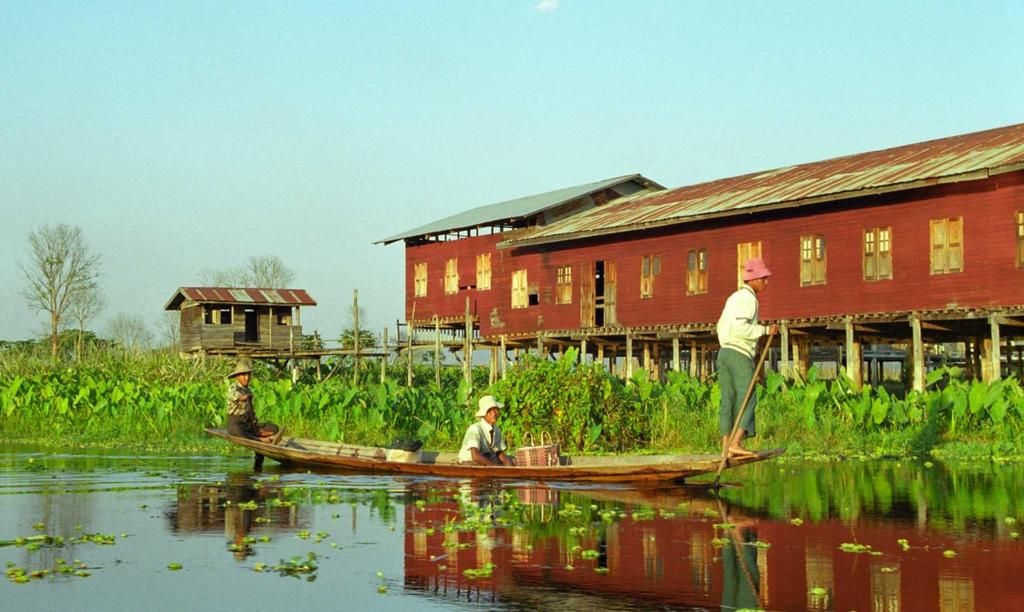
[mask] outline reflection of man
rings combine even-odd
[[[759,592],[760,578],[757,563],[757,548],[753,545],[757,540],[756,530],[749,528],[742,528],[740,534],[733,535],[731,543],[722,549],[723,580],[721,609],[760,609]]]
[[[496,423],[502,406],[492,395],[487,395],[480,398],[475,416],[479,419],[467,429],[459,452],[458,463],[474,463],[480,465],[514,465],[514,461],[506,455],[506,444]]]
[[[253,480],[247,473],[229,473],[224,486],[225,496],[224,516],[225,526],[225,536],[230,543],[229,548],[233,552],[235,559],[241,561],[253,553],[252,549],[244,542],[253,525],[255,511],[251,509],[241,509],[240,505],[257,499],[258,491],[253,485]]]

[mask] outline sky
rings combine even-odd
[[[43,337],[47,316],[32,311],[22,295],[29,233],[47,224],[77,225],[101,260],[100,284],[108,304],[91,327],[101,332],[115,314],[139,314],[156,329],[164,305],[180,286],[197,285],[205,272],[236,267],[253,255],[277,255],[296,273],[295,286],[309,291],[319,306],[302,311],[303,330],[334,339],[349,324],[353,290],[358,288],[364,327],[378,332],[403,315],[404,247],[373,245],[374,241],[477,206],[637,172],[671,187],[1024,122],[1024,2],[742,2],[549,0],[374,2],[0,2],[0,340]]]

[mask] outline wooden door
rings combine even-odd
[[[594,326],[595,325],[594,262],[588,262],[581,265],[580,284],[580,325],[585,328]]]
[[[604,264],[605,275],[604,286],[604,297],[605,325],[610,326],[618,324],[616,312],[616,297],[617,275],[615,262],[607,261]]]

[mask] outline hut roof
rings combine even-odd
[[[376,241],[377,244],[387,244],[406,239],[468,229],[524,219],[586,196],[631,182],[636,183],[638,188],[644,190],[659,190],[665,188],[637,173],[623,176],[500,202],[474,208],[389,237]]]
[[[189,301],[200,304],[254,304],[278,306],[315,306],[316,302],[304,289],[235,288],[221,287],[182,287],[178,289],[165,306],[164,310],[179,310],[185,301]]]
[[[626,196],[543,227],[537,227],[501,243],[499,247],[511,247],[564,241],[697,221],[705,219],[832,202],[863,196],[925,187],[943,183],[984,179],[997,174],[1024,169],[1024,123],[1010,126],[750,174],[657,192]]]

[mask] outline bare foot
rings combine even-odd
[[[757,456],[757,453],[744,448],[739,446],[734,446],[729,448],[729,457],[752,457]]]

